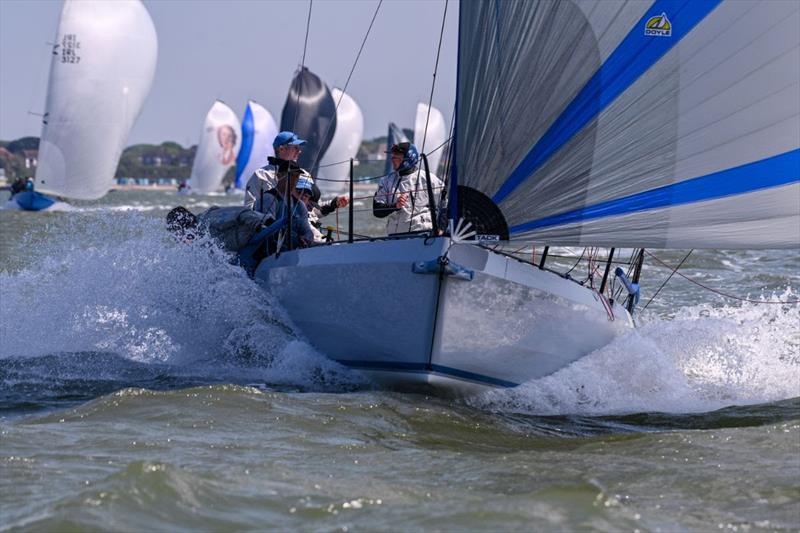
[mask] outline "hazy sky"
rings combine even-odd
[[[158,63],[153,86],[127,144],[176,141],[186,146],[197,143],[206,112],[217,97],[230,105],[241,116],[249,98],[263,104],[280,124],[280,115],[294,71],[301,63],[309,0],[143,0],[155,24],[159,42]],[[385,134],[389,120],[412,129],[417,101],[428,102],[445,0],[384,0],[348,89],[364,113],[366,139]],[[10,140],[29,135],[40,136],[41,118],[28,112],[43,112],[51,52],[62,4],[61,0],[0,0],[0,140]],[[314,0],[305,64],[331,87],[343,87],[379,0]],[[458,1],[450,0],[433,104],[441,110],[449,128],[455,96]]]

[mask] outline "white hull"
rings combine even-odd
[[[263,261],[255,275],[277,297],[299,329],[317,349],[346,366],[362,370],[386,386],[402,388],[430,387],[467,395],[491,387],[510,387],[554,372],[611,341],[619,333],[633,326],[629,314],[619,305],[613,304],[613,321],[596,292],[550,272],[476,246],[450,243],[448,238],[426,239],[420,237],[340,244],[287,252]],[[474,273],[472,281],[457,276],[413,272],[412,265],[435,261],[449,249],[449,261]]]

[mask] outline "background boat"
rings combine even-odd
[[[193,164],[190,178],[187,183],[192,193],[206,194],[220,191],[222,187],[222,181],[228,169],[236,163],[236,159],[241,142],[240,133],[240,123],[234,111],[222,101],[216,100],[206,115],[197,150]]]

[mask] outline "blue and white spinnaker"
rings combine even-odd
[[[244,189],[248,180],[257,169],[267,165],[267,157],[274,156],[273,141],[278,132],[278,126],[271,114],[261,105],[253,101],[249,101],[245,111],[241,126],[242,137],[240,150],[236,162],[236,175],[235,188]]]

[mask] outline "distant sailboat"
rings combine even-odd
[[[157,38],[154,24],[143,4],[138,0],[120,0],[115,2],[66,0],[62,9],[52,59],[35,183],[37,190],[75,199],[90,200],[103,197],[114,184],[114,175],[128,136],[152,84],[157,58]]]
[[[281,121],[281,131],[294,131],[299,137],[308,141],[305,146],[298,162],[304,168],[316,175],[321,159],[328,149],[335,131],[337,122],[336,109],[336,103],[327,85],[306,67],[297,72],[292,82],[282,114]]]
[[[253,101],[249,101],[242,121],[241,129],[242,135],[241,146],[236,162],[237,169],[235,185],[236,189],[244,189],[248,180],[257,169],[267,164],[267,158],[274,155],[274,150],[272,144],[275,137],[278,133],[278,127],[272,115],[261,105]]]
[[[355,157],[363,139],[364,123],[363,115],[359,107],[352,97],[335,87],[332,91],[333,100],[338,103],[335,130],[329,146],[321,160],[316,182],[323,194],[340,194],[349,188],[349,163],[343,163]]]
[[[194,193],[206,194],[219,191],[226,172],[235,163],[240,144],[240,123],[234,111],[222,101],[216,100],[206,116],[188,184],[190,190]]]
[[[436,108],[421,102],[417,104],[414,132],[414,143],[420,152],[427,154],[429,164],[430,172],[436,173],[441,159],[445,149],[443,145],[447,137],[447,131],[445,122],[442,113]]]

